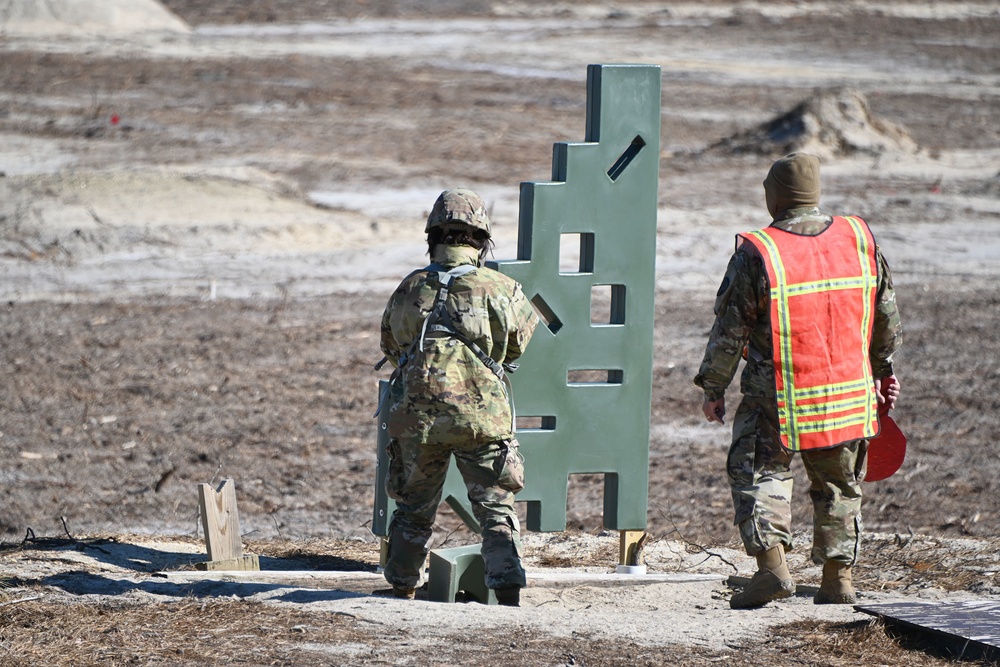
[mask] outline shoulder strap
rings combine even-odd
[[[452,285],[455,279],[476,270],[477,267],[470,265],[460,265],[448,271],[437,271],[440,287],[433,308],[424,322],[420,338],[420,349],[423,349],[423,340],[427,332],[444,333],[458,340],[468,347],[486,367],[502,381],[505,376],[503,367],[483,351],[477,344],[464,334],[457,330],[446,307],[446,302]],[[432,264],[428,270],[436,265]]]
[[[445,333],[466,345],[502,382],[506,379],[503,368],[470,339],[456,329],[446,308],[446,303],[451,286],[455,279],[475,271],[478,267],[471,265],[460,265],[449,270],[435,262],[416,272],[423,271],[436,274],[440,286],[433,306],[423,321],[420,334],[400,357],[399,364],[390,377],[389,384],[398,381],[402,376],[402,369],[418,350],[423,350],[425,336],[428,331]],[[386,356],[374,366],[376,371],[381,369],[388,360]],[[382,395],[374,417],[379,415],[385,395]]]
[[[420,337],[413,341],[401,358],[399,365],[394,371],[388,384],[399,380],[403,366],[418,350],[422,351],[424,339],[428,331],[444,333],[460,341],[500,380],[511,407],[511,431],[516,431],[516,421],[510,383],[503,366],[490,357],[471,339],[457,330],[446,307],[446,302],[452,285],[455,279],[475,271],[477,267],[470,265],[461,265],[447,271],[439,264],[433,263],[423,270],[436,273],[440,285],[433,307],[423,321]],[[384,399],[388,392],[388,388],[381,398],[375,416],[379,414]],[[512,372],[517,368],[517,364],[511,364],[507,366]],[[382,367],[384,360],[375,369]]]

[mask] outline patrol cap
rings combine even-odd
[[[818,158],[806,153],[791,153],[773,163],[763,183],[769,210],[773,217],[784,210],[805,206],[817,206],[820,198],[820,166]]]
[[[425,229],[425,234],[433,228],[461,224],[484,231],[489,235],[491,234],[490,222],[485,204],[480,196],[470,189],[449,189],[441,193],[437,199],[428,217]]]

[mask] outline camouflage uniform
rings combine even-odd
[[[722,399],[746,348],[747,360],[741,379],[742,400],[733,419],[733,438],[726,465],[735,507],[735,521],[748,554],[754,557],[780,544],[789,550],[792,546],[790,505],[793,479],[789,469],[793,454],[780,445],[771,337],[768,278],[762,259],[751,243],[743,243],[732,256],[715,303],[715,317],[704,359],[694,383],[704,389],[706,401]],[[867,440],[856,440],[829,449],[801,451],[802,459],[811,482],[810,494],[814,507],[813,561],[820,565],[831,559],[852,566],[858,556],[861,527],[861,486],[866,464]],[[876,247],[878,278],[874,327],[869,357],[875,379],[893,375],[892,356],[901,343],[901,326],[889,270],[880,250]],[[798,207],[782,212],[771,226],[798,234],[814,236],[823,231],[833,219],[815,207]]]
[[[503,382],[462,342],[446,335],[425,335],[423,353],[402,363],[386,401],[389,442],[388,494],[398,503],[389,528],[389,552],[384,576],[395,588],[415,588],[423,565],[450,458],[453,453],[465,482],[473,511],[481,525],[487,586],[493,590],[525,586],[514,494],[523,487],[523,462],[512,429],[512,413]],[[455,328],[476,343],[489,357],[500,363],[509,363],[520,357],[537,324],[537,316],[516,281],[489,268],[479,268],[454,280],[446,306]],[[406,278],[391,297],[381,320],[381,347],[387,358],[396,367],[412,342],[420,337],[423,323],[433,306],[439,289],[436,273],[420,269]],[[436,245],[432,260],[446,270],[462,265],[479,266],[478,251],[470,246]]]

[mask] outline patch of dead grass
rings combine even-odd
[[[332,539],[333,538],[304,541],[280,540],[245,541],[244,551],[272,559],[278,559],[297,569],[309,569],[321,571],[375,571],[379,564],[379,543],[373,542]]]
[[[267,665],[302,664],[296,659],[297,645],[307,642],[344,643],[365,641],[366,635],[354,628],[355,620],[343,614],[316,615],[293,609],[276,609],[260,603],[242,601],[180,602],[136,605],[105,602],[94,604],[64,604],[30,601],[0,608],[0,662],[10,667],[33,666],[64,667],[92,664],[106,666],[183,664],[188,665],[250,664]]]
[[[910,667],[935,667],[954,664],[946,647],[931,640],[928,634],[917,635],[901,632],[875,619],[848,623],[834,623],[809,620],[792,623],[772,628],[770,636],[758,644],[740,646],[751,658],[748,662],[734,661],[732,665],[775,664],[805,664],[826,667],[855,667],[859,665],[906,665]],[[760,659],[769,656],[767,660]]]
[[[1000,538],[978,538],[974,540],[945,539],[929,536],[874,535],[866,537],[862,558],[856,570],[855,580],[865,589],[902,591],[934,587],[949,591],[967,591],[979,594],[1000,595]]]

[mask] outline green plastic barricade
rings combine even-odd
[[[517,259],[492,262],[490,266],[518,280],[543,320],[512,378],[521,452],[525,457],[526,484],[516,498],[527,503],[527,529],[537,531],[564,531],[566,524],[567,495],[570,474],[604,474],[604,527],[615,530],[643,530],[647,524],[649,433],[652,375],[652,348],[660,118],[660,67],[648,65],[592,65],[588,67],[586,137],[583,143],[555,143],[551,181],[521,183]],[[386,449],[385,424],[380,419],[373,533],[386,536],[393,506],[385,492]],[[467,501],[465,487],[453,461],[442,496],[476,533],[480,532]]]

